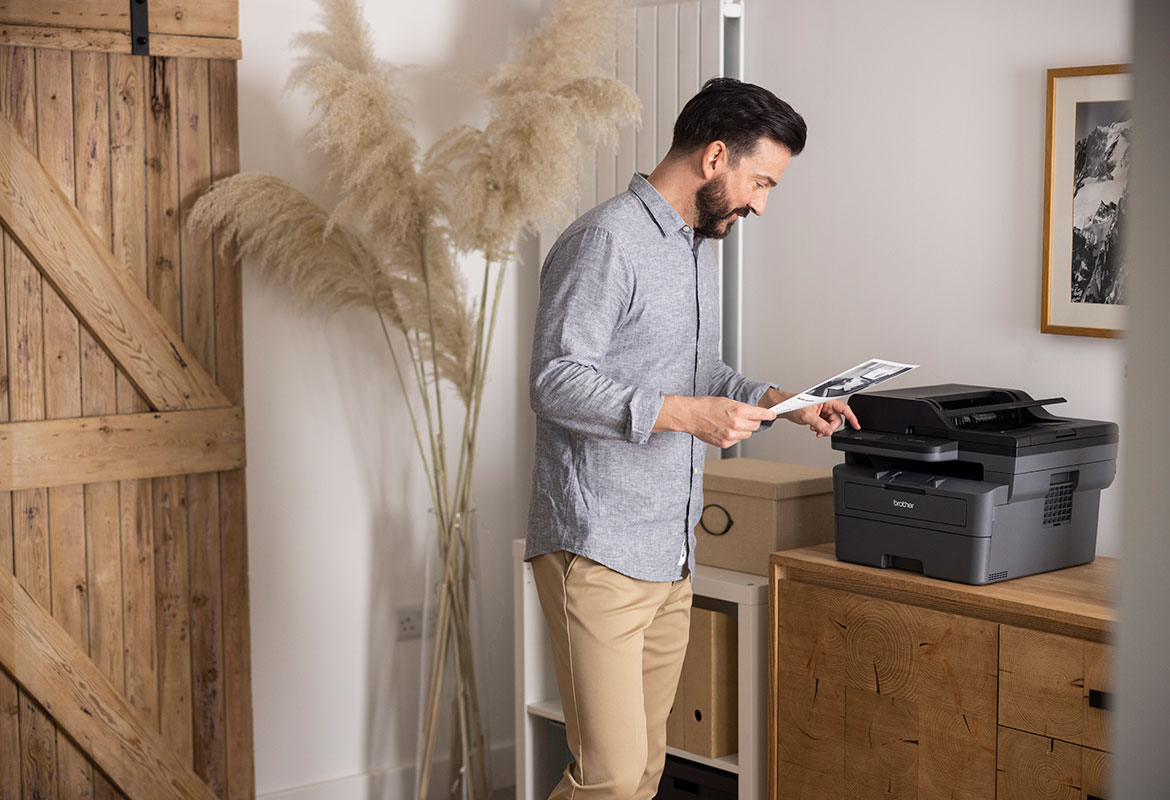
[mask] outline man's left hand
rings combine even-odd
[[[829,436],[847,422],[855,429],[860,429],[860,425],[854,413],[845,402],[838,398],[821,403],[800,408],[780,416],[796,424],[808,425],[818,438]],[[795,395],[769,388],[760,400],[759,406],[769,408]]]

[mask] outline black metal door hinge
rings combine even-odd
[[[130,30],[132,49],[132,55],[150,55],[149,40],[148,4],[147,0],[130,0]]]

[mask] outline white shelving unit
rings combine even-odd
[[[668,746],[668,754],[738,775],[738,800],[757,800],[764,797],[766,785],[765,735],[766,731],[767,603],[767,577],[700,565],[696,567],[694,583],[695,605],[709,605],[731,613],[737,618],[738,644],[738,753],[715,760]],[[523,561],[524,541],[513,541],[516,687],[516,774],[517,800],[544,800],[566,765],[563,742],[559,741],[549,722],[563,723],[563,714],[558,694],[551,652],[530,566]]]

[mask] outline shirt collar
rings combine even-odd
[[[635,173],[629,184],[629,190],[641,200],[660,229],[664,238],[670,231],[678,231],[684,233],[688,238],[692,238],[693,231],[677,211],[657,190],[642,173]]]

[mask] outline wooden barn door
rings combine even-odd
[[[148,0],[149,24],[137,44],[151,54],[135,56],[130,10],[138,0],[0,2],[0,479],[0,798],[244,798],[254,796],[243,462],[244,458],[240,276],[231,253],[219,254],[216,242],[184,224],[192,204],[215,178],[237,171],[236,14],[235,0]]]

